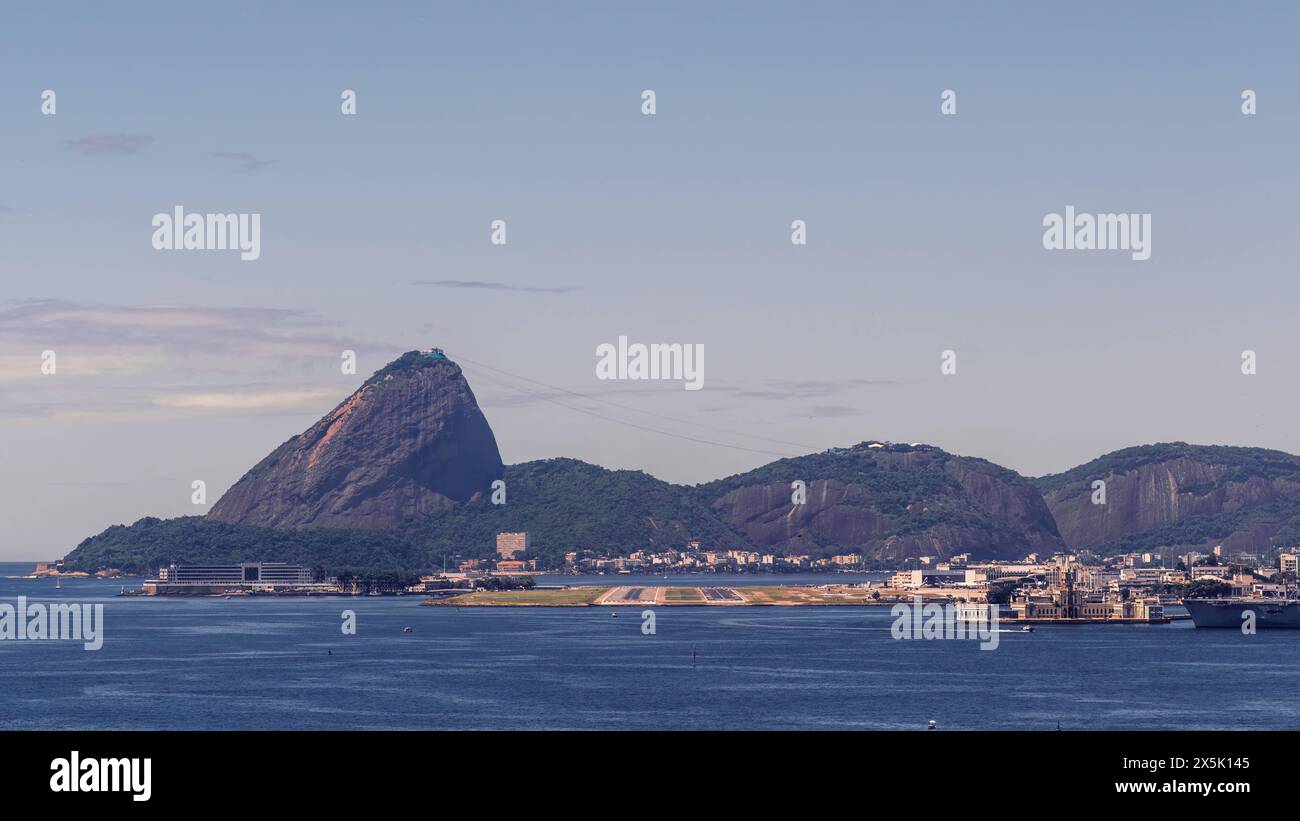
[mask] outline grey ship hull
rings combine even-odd
[[[1253,611],[1256,629],[1300,629],[1300,601],[1292,600],[1208,599],[1188,599],[1183,602],[1197,628],[1225,628],[1240,629],[1245,622],[1246,611]]]

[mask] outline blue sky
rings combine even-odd
[[[653,10],[598,4],[302,4],[223,4],[195,11],[174,3],[42,4],[0,10],[0,413],[2,558],[55,557],[108,524],[206,511],[190,504],[190,481],[205,479],[211,501],[270,449],[304,428],[400,351],[438,345],[463,364],[508,462],[563,455],[693,483],[747,469],[785,453],[870,439],[921,440],[1033,474],[1062,470],[1114,448],[1169,439],[1299,450],[1294,232],[1300,97],[1294,40],[1298,13],[1287,4],[657,4]],[[1151,212],[1154,254],[1144,263],[1117,252],[1044,252],[1041,219],[1069,204],[1088,212]],[[262,256],[152,250],[150,217],[179,203],[189,210],[262,213]],[[707,387],[596,381],[594,349],[623,335],[642,341],[704,344]],[[720,442],[703,446],[588,417],[536,398],[537,384],[504,378],[467,360],[660,415],[655,426]],[[338,373],[342,349],[358,351],[359,376]],[[508,221],[509,245],[488,243],[491,220]],[[941,350],[958,351],[958,374],[939,376]],[[56,350],[61,372],[42,377],[39,353]],[[808,245],[789,244],[791,220],[808,222]],[[358,115],[340,115],[342,89],[357,90]],[[939,114],[942,90],[958,92],[957,116]],[[41,116],[40,91],[58,92],[58,114]],[[1259,114],[1242,116],[1239,94],[1256,90]],[[1240,352],[1255,349],[1260,372],[1242,376]],[[640,114],[641,90],[656,90],[657,114]],[[629,410],[613,415],[642,424],[655,417]]]

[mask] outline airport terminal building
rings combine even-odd
[[[157,579],[146,580],[143,587],[145,593],[156,595],[179,594],[201,595],[228,592],[277,592],[304,591],[316,587],[312,571],[304,566],[275,562],[246,562],[226,565],[171,565],[160,568]]]

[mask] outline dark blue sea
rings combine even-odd
[[[65,600],[104,603],[104,644],[97,652],[70,641],[0,641],[0,729],[923,729],[932,718],[943,729],[1300,729],[1300,705],[1289,695],[1300,672],[1300,632],[1198,631],[1187,621],[1162,626],[1041,626],[1033,634],[1001,634],[999,649],[982,652],[974,641],[902,641],[891,639],[888,607],[661,607],[656,610],[656,635],[642,635],[638,608],[556,608],[484,608],[420,607],[420,597],[241,599],[116,598],[122,586],[139,587],[139,580],[64,579],[59,591],[53,579],[14,578],[32,572],[31,564],[0,564],[0,602]],[[773,583],[773,576],[669,578],[601,577],[603,583]],[[357,612],[358,635],[341,635],[341,613],[348,608]],[[814,577],[796,575],[780,581],[807,583]]]

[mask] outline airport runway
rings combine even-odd
[[[636,587],[622,586],[613,588],[597,599],[595,603],[599,605],[645,605],[662,604],[665,587]]]
[[[706,603],[710,604],[717,603],[721,604],[730,603],[739,603],[744,600],[731,588],[715,587],[703,587],[698,589],[704,597]]]
[[[743,604],[745,600],[734,589],[725,587],[671,588],[678,590],[695,589],[703,599],[696,601],[666,601],[666,594],[670,588],[665,586],[621,586],[612,588],[594,601],[595,605],[662,605],[669,604],[677,606],[687,605],[712,604],[722,605]]]

